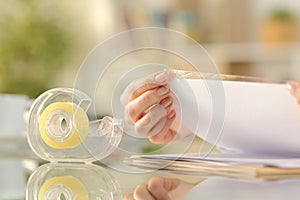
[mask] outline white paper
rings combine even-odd
[[[293,158],[277,156],[260,155],[254,154],[226,153],[222,152],[222,153],[198,154],[183,154],[185,155],[177,154],[165,154],[143,155],[135,155],[130,158],[149,158],[167,160],[172,160],[189,161],[194,163],[198,162],[203,163],[209,163],[218,164],[233,165],[237,164],[257,166],[272,166],[282,168],[300,168],[300,158]]]
[[[221,81],[192,79],[175,79],[170,82],[169,86],[174,94],[176,111],[183,124],[196,134],[211,143],[241,152],[250,153],[270,154],[271,155],[278,154],[291,157],[300,157],[300,118],[299,111],[294,98],[289,93],[285,84],[256,83],[250,82]],[[218,122],[220,119],[222,123]]]
[[[264,200],[268,199],[273,200],[286,200],[284,199],[294,200],[299,199],[300,195],[300,189],[299,191],[300,184],[300,180],[294,180],[275,182],[250,182],[220,178],[210,178],[201,183],[196,186],[190,191],[185,195],[184,200],[198,199],[205,200],[260,200]]]

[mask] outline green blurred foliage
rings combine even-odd
[[[36,97],[42,92],[48,89],[56,74],[64,67],[72,45],[72,41],[70,33],[59,24],[59,18],[57,18],[57,13],[53,13],[53,17],[40,11],[37,2],[33,0],[20,0],[18,2],[22,12],[17,17],[13,15],[9,16],[0,14],[0,93],[16,93],[25,94],[32,98]]]
[[[283,7],[279,7],[274,9],[270,12],[270,18],[274,20],[283,21],[294,21],[296,18],[295,14],[291,11],[290,10]]]

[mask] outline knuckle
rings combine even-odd
[[[163,182],[163,178],[161,177],[156,177],[152,178],[149,182],[148,186],[149,190],[152,190],[150,191],[154,190],[154,191],[160,188],[161,188]]]
[[[140,87],[138,86],[138,82],[139,81],[135,80],[126,88],[127,97],[127,101],[129,102],[137,96],[137,94],[139,94]]]
[[[134,192],[134,195],[137,197],[143,197],[144,194],[147,188],[147,185],[146,184],[142,184],[142,185],[137,186]]]
[[[144,104],[149,103],[156,102],[156,96],[153,91],[148,91],[144,93],[143,102],[141,103],[146,103]]]
[[[134,81],[133,80],[129,86],[128,85],[128,90],[130,94],[134,94],[132,93],[136,92],[137,88],[138,90],[137,84],[138,86],[138,82],[139,81],[135,80]]]
[[[153,106],[150,113],[151,118],[155,119],[160,118],[160,119],[163,120],[162,118],[166,115],[166,109],[161,106],[162,105],[156,104],[158,105]]]
[[[120,98],[120,101],[123,106],[126,106],[128,102],[128,99],[124,97],[124,94],[122,94]]]
[[[129,103],[126,107],[125,116],[127,117],[125,117],[127,120],[135,123],[137,120],[137,112],[136,108],[133,104]]]

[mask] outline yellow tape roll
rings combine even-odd
[[[86,112],[79,106],[73,103],[63,102],[55,102],[57,103],[50,104],[42,113],[39,120],[39,129],[41,137],[46,144],[53,148],[59,149],[68,148],[74,147],[80,145],[86,137],[88,132],[89,124],[88,118]]]
[[[54,177],[47,180],[41,187],[38,196],[38,200],[51,199],[60,199],[61,195],[65,195],[65,199],[84,200],[88,200],[88,193],[85,187],[79,180],[72,176],[62,176],[60,177]]]

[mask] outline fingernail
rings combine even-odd
[[[170,119],[172,119],[176,114],[174,110],[172,110],[168,115],[167,117]]]
[[[156,92],[157,92],[158,95],[162,96],[168,93],[169,91],[169,89],[165,87],[159,87]]]
[[[172,99],[171,98],[168,98],[164,99],[161,103],[161,105],[165,108],[166,108],[172,104]]]
[[[162,72],[158,74],[154,77],[155,81],[157,81],[159,83],[165,82],[168,78],[168,74],[166,72]]]

